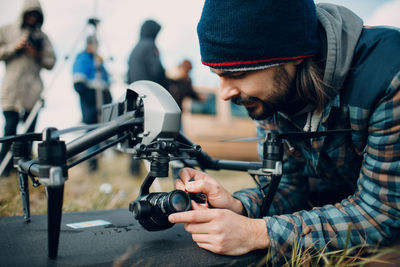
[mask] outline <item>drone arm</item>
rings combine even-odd
[[[143,123],[143,118],[133,118],[131,113],[127,113],[108,123],[104,126],[91,131],[84,135],[74,140],[67,144],[67,158],[70,158],[86,150],[87,149],[108,139],[111,137],[123,132],[133,125],[138,125]]]
[[[249,162],[243,161],[227,160],[211,159],[213,160],[212,164],[208,165],[203,162],[199,164],[199,160],[198,158],[195,160],[185,160],[184,162],[192,166],[197,166],[205,170],[205,169],[212,170],[222,170],[220,169],[226,170],[241,171],[246,172],[250,170],[257,170],[261,168],[263,163],[259,162]]]
[[[186,162],[193,166],[199,166],[203,170],[207,169],[218,170],[220,169],[216,166],[216,160],[211,157],[206,153],[203,151],[199,151],[194,155],[196,159],[195,161],[194,161],[189,160]],[[193,143],[181,132],[180,131],[177,137],[177,141],[186,145],[190,146],[194,146],[194,143]]]
[[[222,160],[216,159],[212,157],[203,151],[198,151],[200,152],[194,154],[195,160],[186,160],[183,162],[193,166],[197,166],[204,170],[208,169],[211,170],[220,170],[222,169],[227,170],[244,171],[260,169],[262,167],[261,162],[248,162],[244,161]],[[194,145],[181,131],[177,138],[178,142],[185,144],[189,146],[193,146]]]

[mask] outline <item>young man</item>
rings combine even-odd
[[[220,93],[222,98],[246,107],[250,117],[256,120],[260,137],[268,130],[280,132],[297,131],[321,131],[337,129],[353,129],[351,133],[299,141],[285,141],[283,176],[273,203],[266,216],[260,216],[263,196],[258,188],[240,190],[231,195],[207,174],[188,168],[182,170],[176,187],[190,192],[202,192],[207,194],[211,209],[193,203],[193,210],[170,215],[169,220],[173,223],[183,222],[199,246],[216,253],[231,255],[240,255],[256,249],[271,249],[276,259],[281,255],[290,255],[293,244],[297,243],[306,248],[333,250],[361,244],[388,244],[400,235],[400,31],[393,29],[364,27],[361,19],[347,8],[330,4],[320,4],[316,7],[312,0],[279,0],[230,1],[206,0],[197,29],[200,43],[202,62],[220,77]],[[350,226],[349,244],[344,243]]]
[[[40,71],[44,68],[50,70],[55,65],[56,57],[51,43],[48,37],[42,30],[42,26],[44,19],[44,15],[40,3],[36,0],[25,0],[22,9],[21,13],[16,23],[4,26],[0,28],[0,60],[5,62],[6,70],[4,78],[1,87],[1,106],[5,120],[4,135],[7,136],[16,134],[18,123],[27,119],[36,102],[40,99],[43,88],[43,84],[40,75]],[[10,145],[3,143],[0,155],[0,161],[2,161],[8,152]],[[33,132],[36,124],[36,117],[28,129],[28,132]],[[11,160],[5,170],[3,175],[7,176],[12,166]]]
[[[73,78],[75,91],[79,94],[81,107],[82,118],[82,122],[86,124],[93,124],[101,122],[101,108],[103,104],[111,103],[112,99],[110,88],[110,81],[109,74],[105,67],[103,59],[98,53],[98,47],[99,43],[95,35],[89,35],[86,39],[86,45],[85,50],[79,53],[76,57],[73,66]],[[88,160],[89,170],[91,172],[98,170],[98,162],[96,157],[95,157]],[[94,146],[89,152],[96,150],[99,146]]]

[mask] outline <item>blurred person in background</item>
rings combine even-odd
[[[170,93],[176,102],[183,113],[183,107],[182,105],[185,98],[190,98],[193,100],[200,100],[202,101],[206,99],[200,95],[193,89],[192,82],[190,75],[192,68],[192,63],[188,59],[184,59],[179,65],[172,68],[166,70],[166,75],[168,79],[169,86],[168,88]],[[179,172],[183,165],[178,161],[172,161],[171,163],[172,175],[173,179],[179,179]],[[182,123],[181,125],[181,131],[183,131]]]
[[[86,124],[93,124],[101,122],[101,109],[103,104],[111,103],[112,99],[110,91],[110,80],[109,75],[104,65],[104,60],[98,53],[98,49],[99,43],[95,35],[89,35],[86,40],[86,45],[85,50],[78,54],[75,59],[73,66],[73,79],[75,91],[79,94],[82,117],[82,122]],[[90,173],[98,169],[98,159],[94,157],[88,160],[89,168]],[[95,146],[87,151],[90,152],[98,148],[100,146]]]
[[[151,20],[145,20],[141,26],[139,40],[131,52],[128,61],[127,83],[130,84],[136,81],[143,80],[148,80],[159,84],[168,90],[168,83],[165,72],[165,69],[162,64],[160,58],[160,54],[155,42],[162,26],[155,21],[150,19]],[[140,161],[131,158],[130,169],[131,174],[136,175],[140,173]]]
[[[1,87],[1,106],[5,120],[4,136],[16,135],[18,123],[27,119],[34,106],[41,98],[41,94],[43,90],[43,83],[41,79],[40,72],[42,68],[51,70],[55,64],[56,58],[52,45],[47,35],[41,30],[44,20],[44,15],[39,1],[35,0],[25,0],[22,9],[20,16],[15,24],[7,25],[0,28],[0,60],[5,62],[6,69],[4,78]],[[0,155],[0,159],[2,162],[10,147],[9,143],[3,143]],[[27,130],[27,132],[34,132],[37,120],[37,114]],[[3,172],[3,176],[8,176],[13,164],[11,160]]]
[[[194,100],[202,100],[199,94],[193,89],[192,82],[190,75],[192,68],[192,63],[188,59],[184,59],[179,65],[169,69],[167,69],[166,74],[169,81],[169,86],[168,88],[170,93],[182,111],[182,103],[185,98],[190,98]]]

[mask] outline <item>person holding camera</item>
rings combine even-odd
[[[48,37],[41,29],[44,19],[44,17],[40,3],[36,0],[25,0],[23,6],[21,14],[18,20],[15,24],[7,25],[0,28],[0,60],[5,62],[6,69],[1,88],[1,106],[5,120],[4,135],[7,136],[16,134],[18,124],[20,120],[25,121],[35,104],[40,99],[43,88],[43,84],[40,75],[41,68],[51,70],[55,64],[56,58],[52,45]],[[9,144],[3,143],[0,155],[0,160],[3,160],[9,149]],[[37,116],[28,129],[28,132],[34,132]],[[2,175],[7,176],[12,166],[11,161]]]
[[[256,121],[259,135],[263,139],[267,130],[280,133],[291,132],[314,132],[338,129],[352,129],[350,133],[303,140],[284,140],[283,176],[270,210],[261,210],[263,199],[268,190],[268,180],[261,180],[260,188],[242,189],[232,195],[211,176],[190,168],[182,169],[175,188],[194,193],[201,192],[207,195],[211,208],[193,203],[193,210],[169,215],[170,223],[185,223],[185,228],[200,247],[216,253],[228,255],[241,255],[256,249],[271,249],[273,259],[291,258],[292,248],[330,251],[358,245],[390,244],[400,236],[400,45],[400,33],[398,29],[383,27],[366,27],[357,15],[345,7],[331,4],[316,4],[311,0],[274,0],[230,1],[206,0],[197,29],[202,62],[220,77],[220,97],[246,107],[250,117]]]

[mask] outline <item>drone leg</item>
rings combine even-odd
[[[271,205],[274,197],[278,188],[282,175],[272,175],[271,180],[267,194],[263,199],[262,205],[261,208],[261,215],[260,213],[261,218],[267,215]]]
[[[59,242],[60,231],[62,212],[64,185],[59,186],[52,186],[46,187],[47,191],[48,205],[48,254],[49,258],[53,259],[57,257],[57,254]]]
[[[30,209],[29,194],[28,179],[28,175],[24,173],[20,172],[18,172],[18,176],[20,191],[21,201],[22,199],[22,205],[25,222],[29,223],[30,221]]]

